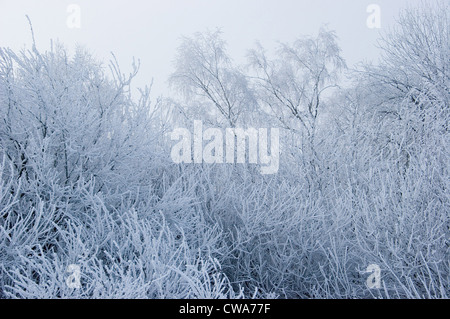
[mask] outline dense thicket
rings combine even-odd
[[[280,44],[277,57],[270,57],[261,46],[249,51],[248,68],[234,66],[219,32],[206,33],[184,38],[176,57],[175,70],[170,80],[179,97],[151,102],[148,89],[142,90],[139,98],[131,98],[131,82],[139,67],[135,64],[131,75],[123,75],[115,59],[106,67],[80,48],[71,56],[60,44],[43,53],[33,48],[19,53],[1,47],[0,53],[0,297],[9,298],[264,298],[269,297],[292,298],[449,298],[449,103],[450,51],[448,3],[404,11],[396,27],[379,42],[384,54],[380,63],[348,71],[335,34],[323,28],[316,37],[302,37],[292,43]],[[170,157],[171,142],[167,134],[175,127],[191,125],[194,118],[214,127],[282,127],[280,166],[277,174],[263,176],[254,164],[174,164]],[[376,263],[381,269],[382,289],[368,289],[366,267]],[[66,286],[68,264],[81,266],[81,287],[77,289]],[[348,88],[338,86],[345,74],[354,80]]]

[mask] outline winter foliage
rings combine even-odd
[[[317,35],[280,44],[276,57],[269,56],[261,45],[249,50],[247,67],[234,65],[219,31],[201,33],[182,39],[170,81],[175,96],[151,100],[149,87],[141,90],[138,97],[132,95],[132,81],[140,66],[135,60],[132,74],[123,74],[115,57],[107,64],[97,61],[81,47],[71,54],[60,43],[41,53],[34,42],[31,49],[18,52],[0,47],[0,298],[449,298],[450,177],[449,170],[450,5],[443,0],[438,7],[409,8],[399,17],[397,27],[384,35],[379,44],[384,52],[379,65],[361,65],[356,71],[346,68],[335,32],[322,28]],[[255,164],[175,164],[171,159],[170,131],[178,127],[189,127],[193,120],[203,120],[209,127],[280,127],[281,154],[278,174],[261,175]],[[381,289],[368,289],[366,268],[373,263],[381,268]],[[68,265],[80,266],[80,288],[73,288],[66,284]],[[346,76],[350,85],[340,85]]]

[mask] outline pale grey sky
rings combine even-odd
[[[128,72],[133,56],[141,60],[141,69],[135,83],[138,87],[148,83],[154,78],[154,94],[167,93],[167,78],[173,69],[173,60],[182,35],[189,35],[195,32],[220,27],[228,44],[229,52],[236,63],[244,63],[246,52],[258,40],[268,49],[273,48],[277,41],[293,41],[297,36],[316,34],[323,24],[336,31],[343,54],[349,66],[362,60],[372,60],[377,58],[378,52],[374,45],[380,31],[392,25],[400,9],[408,5],[417,5],[421,0],[207,0],[4,0],[0,0],[0,46],[18,49],[31,46],[31,36],[25,14],[29,15],[32,21],[38,48],[45,49],[49,47],[50,39],[59,39],[71,50],[77,43],[86,47],[100,59],[107,59],[111,51],[115,53],[123,70]],[[381,29],[371,29],[367,27],[366,21],[369,15],[366,10],[370,4],[378,4],[381,10]],[[68,28],[66,21],[70,14],[67,10],[69,4],[78,4],[80,9],[81,28]]]

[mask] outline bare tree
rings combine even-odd
[[[312,142],[315,133],[317,121],[322,105],[322,98],[325,92],[330,88],[337,86],[337,78],[339,74],[346,66],[345,62],[341,56],[335,33],[322,28],[317,37],[306,37],[298,39],[291,44],[280,44],[278,51],[278,57],[274,59],[269,59],[261,45],[249,52],[250,64],[256,73],[255,78],[259,93],[258,97],[267,111],[276,118],[289,130],[306,132],[308,137]]]
[[[439,103],[448,106],[450,94],[449,88],[450,78],[449,74],[450,64],[449,56],[450,48],[450,18],[449,14],[450,8],[449,3],[444,1],[432,3],[423,3],[420,7],[407,9],[402,12],[395,27],[384,35],[379,44],[383,52],[382,62],[379,67],[366,68],[365,72],[377,82],[392,91],[390,99],[402,100],[405,95],[417,106],[425,107],[431,103],[435,105]]]
[[[218,30],[214,32],[197,33],[192,37],[184,37],[182,43],[178,49],[178,53],[176,59],[176,68],[174,72],[170,77],[170,83],[182,92],[187,99],[194,97],[197,99],[196,104],[205,106],[198,110],[204,115],[218,113],[232,128],[236,125],[245,110],[249,110],[254,104],[253,95],[249,89],[246,77],[237,68],[233,66],[229,57],[226,52],[226,45],[224,41],[221,37],[221,31]]]

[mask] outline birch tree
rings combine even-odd
[[[216,118],[219,123],[225,123],[234,128],[246,111],[250,111],[254,106],[254,99],[245,76],[232,62],[226,51],[226,44],[222,37],[222,33],[218,30],[214,32],[197,33],[191,37],[184,37],[177,53],[175,65],[175,70],[170,77],[170,83],[183,94],[187,101],[192,100],[198,109],[189,112],[205,117],[209,115]]]
[[[277,51],[278,55],[275,59],[269,58],[263,47],[258,44],[256,48],[249,52],[249,59],[250,65],[255,72],[254,80],[258,89],[258,98],[268,112],[282,124],[284,128],[306,134],[309,140],[313,142],[318,120],[323,104],[323,97],[328,90],[337,86],[338,76],[346,66],[345,62],[341,55],[341,51],[337,43],[337,38],[334,32],[322,28],[317,37],[307,37],[299,38],[291,44],[287,43],[280,44]]]

